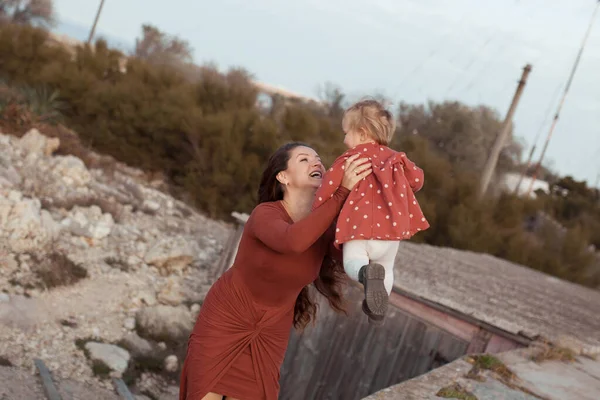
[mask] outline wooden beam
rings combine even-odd
[[[443,312],[432,308],[420,302],[398,294],[392,291],[390,298],[390,304],[429,324],[436,326],[469,343],[477,333],[479,329],[478,327],[449,315]]]
[[[34,359],[34,363],[40,375],[44,392],[48,400],[63,400],[59,393],[52,379],[51,373],[41,359]]]
[[[420,297],[396,287],[393,287],[393,294],[412,300],[456,319],[467,323],[479,328],[482,328],[489,332],[524,346],[528,346],[532,340],[524,336],[515,334],[504,330],[498,327],[492,325],[466,314],[430,300]]]
[[[122,399],[127,400],[135,400],[135,399],[132,394],[129,390],[127,386],[122,379],[118,378],[113,378],[113,384],[117,392]]]
[[[476,335],[473,338],[469,344],[467,351],[468,354],[481,353],[485,352],[486,349],[490,340],[493,335],[489,332],[484,329],[480,328]]]

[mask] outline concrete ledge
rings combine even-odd
[[[408,400],[439,399],[435,395],[441,388],[450,384],[466,374],[473,366],[463,359],[459,359],[451,363],[447,364],[428,373],[391,387],[384,389],[365,398],[362,400]]]
[[[512,376],[508,381],[492,371],[480,370],[477,380],[465,377],[474,365],[466,361],[467,357],[455,361],[421,376],[375,393],[362,400],[412,400],[422,399],[441,400],[436,395],[440,389],[457,384],[472,394],[479,400],[494,400],[498,399],[511,400],[597,400],[600,396],[600,361],[580,356],[571,361],[545,361],[537,363],[529,359],[535,348],[513,350],[496,355],[498,360],[511,371]]]

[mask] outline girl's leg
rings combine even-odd
[[[370,321],[375,320],[379,321],[383,320],[387,307],[387,296],[384,285],[385,271],[384,267],[380,265],[371,263],[368,253],[369,240],[356,240],[344,243],[343,248],[344,268],[348,276],[352,279],[363,284],[365,299],[363,303],[363,311],[368,316]]]
[[[384,282],[385,288],[389,296],[392,290],[394,282],[394,270],[395,260],[399,246],[400,241],[386,241],[370,240],[368,248],[368,255],[371,262],[381,264],[385,270],[385,277]]]
[[[360,269],[368,264],[369,264],[369,258],[367,254],[367,240],[355,240],[344,243],[342,248],[343,252],[343,263],[346,274],[353,280],[360,283],[359,274]]]

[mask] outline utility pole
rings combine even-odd
[[[523,69],[522,75],[512,100],[511,104],[507,113],[501,129],[497,136],[489,155],[483,170],[480,182],[479,190],[478,194],[480,199],[484,196],[487,190],[498,161],[499,156],[509,133],[513,116],[525,86],[528,76],[531,71],[532,67],[529,63]]]
[[[563,106],[580,60],[596,16],[600,4],[600,0],[598,0],[594,10],[588,27],[571,72],[566,86],[549,131],[541,154],[540,159],[536,166],[530,185],[527,192],[527,198],[531,193],[532,189],[542,164],[546,151],[554,130],[559,118],[560,112]]]
[[[94,36],[96,28],[105,0],[101,0],[95,19],[88,38],[87,45],[91,44],[91,42]]]

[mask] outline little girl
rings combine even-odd
[[[391,114],[378,101],[366,100],[355,104],[345,111],[342,122],[342,128],[345,133],[344,144],[350,149],[338,157],[322,179],[322,183],[316,194],[313,209],[319,207],[327,198],[331,197],[341,183],[345,159],[356,153],[370,157],[374,172],[357,184],[346,200],[337,220],[335,246],[342,246],[344,269],[350,278],[363,284],[365,295],[363,310],[369,318],[369,322],[379,325],[383,323],[394,280],[394,263],[400,240],[408,239],[417,232],[427,229],[429,225],[422,212],[414,194],[422,188],[424,175],[422,170],[406,157],[405,153],[394,151],[388,147],[395,129],[395,122]]]

